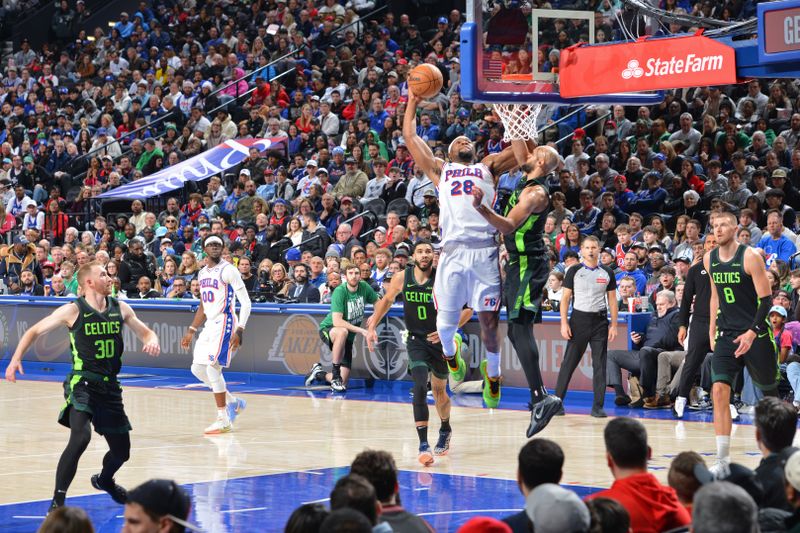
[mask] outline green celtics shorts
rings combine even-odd
[[[541,322],[541,315],[540,308],[544,289],[546,285],[550,270],[548,261],[546,257],[517,256],[511,255],[505,269],[504,296],[507,310],[508,320],[516,320],[521,309],[531,311],[536,317],[536,322]]]
[[[712,377],[712,382],[722,382],[732,384],[738,373],[743,368],[747,368],[755,385],[762,390],[768,391],[776,389],[780,375],[779,372],[778,355],[772,332],[771,330],[757,336],[748,352],[742,356],[737,358],[734,354],[738,346],[733,341],[744,332],[718,332],[711,361]]]
[[[347,368],[352,368],[353,350],[353,346],[354,340],[348,335],[345,346],[344,355],[340,366]],[[319,331],[319,336],[322,341],[329,349],[333,350],[333,343],[330,337],[330,330],[333,328],[324,328]]]
[[[426,366],[431,373],[436,377],[440,379],[448,379],[448,368],[442,352],[441,344],[433,344],[427,341],[425,337],[409,333],[406,343],[408,358],[408,366],[409,370],[416,367]]]
[[[118,381],[105,378],[94,374],[90,376],[80,373],[70,373],[64,383],[64,394],[66,402],[59,415],[59,423],[70,428],[69,416],[70,408],[90,414],[95,431],[100,434],[116,434],[129,432],[132,428],[125,412],[122,397],[122,390]]]

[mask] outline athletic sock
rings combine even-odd
[[[613,386],[616,396],[625,396],[627,395],[624,389],[620,383],[619,385],[615,385]]]
[[[501,373],[500,362],[500,352],[487,352],[486,356],[487,364],[487,373],[489,377],[495,378],[499,377]]]
[[[440,431],[448,432],[452,431],[451,428],[449,421],[449,417],[448,419],[443,419],[441,420],[441,424]]]
[[[531,391],[531,404],[536,404],[543,400],[547,395],[547,391],[543,388],[536,388]]]
[[[333,379],[341,379],[341,364],[333,364],[332,367],[332,375]]]
[[[227,411],[227,407],[218,408],[218,417],[219,419],[227,421],[229,419]]]
[[[425,426],[416,426],[416,428],[418,435],[419,441],[421,445],[427,443],[427,435],[428,427],[427,425]]]
[[[730,462],[730,436],[724,435],[716,435],[717,457],[719,461]]]
[[[449,367],[454,371],[458,369],[458,363],[455,357],[451,356],[452,357],[445,357],[445,359]]]
[[[55,490],[54,492],[53,501],[56,505],[61,506],[65,505],[66,491],[64,490]]]

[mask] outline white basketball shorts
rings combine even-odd
[[[226,313],[212,321],[207,320],[203,328],[198,337],[194,347],[193,363],[213,365],[218,364],[222,367],[227,368],[235,354],[230,351],[230,342],[236,326],[236,321],[234,315]]]
[[[486,311],[496,311],[500,309],[501,279],[497,247],[469,248],[467,244],[453,243],[444,246],[439,258],[434,286],[434,298],[437,309],[449,311],[461,311],[465,305],[477,312]]]

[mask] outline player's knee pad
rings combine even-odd
[[[415,421],[427,421],[429,417],[429,411],[427,403],[427,395],[428,373],[427,368],[423,367],[416,367],[411,369],[411,373],[413,381],[412,392],[412,403]]]
[[[208,378],[207,369],[208,365],[193,363],[191,366],[191,371],[195,377],[203,383],[210,386],[210,383]]]
[[[207,365],[207,378],[214,393],[222,393],[226,392],[226,384],[223,376],[221,366],[214,364],[216,365]]]

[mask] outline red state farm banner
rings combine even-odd
[[[559,68],[560,96],[567,98],[600,95],[612,93],[650,91],[737,83],[735,53],[732,48],[699,34],[674,38],[645,38],[629,43],[592,46],[576,46],[562,50]]]

